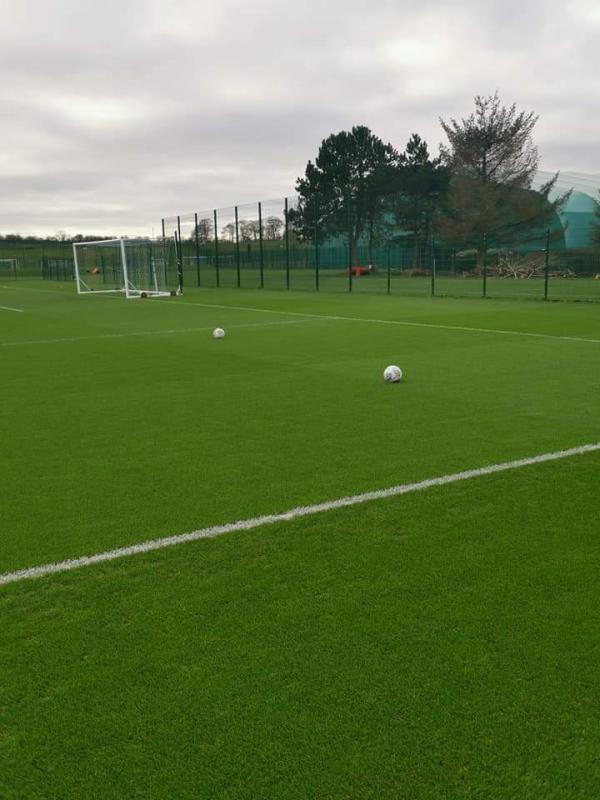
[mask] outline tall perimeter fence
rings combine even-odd
[[[72,242],[67,240],[63,241],[32,241],[8,238],[0,240],[0,280],[30,279],[35,278],[70,281],[74,279],[74,267]]]
[[[166,217],[162,221],[163,236],[175,236],[179,243],[178,250],[185,286],[368,293],[427,296],[483,297],[591,301],[600,302],[600,250],[569,250],[564,247],[564,233],[557,220],[553,228],[525,231],[519,221],[504,225],[501,232],[493,230],[459,243],[446,244],[434,230],[402,231],[394,212],[396,197],[386,195],[366,209],[340,199],[336,209],[313,200],[310,208],[301,206],[297,196]]]
[[[399,198],[392,195],[379,197],[360,207],[343,197],[327,204],[316,197],[309,208],[301,204],[297,196],[166,217],[162,221],[162,236],[177,240],[176,254],[178,263],[171,276],[182,273],[184,288],[205,287],[391,294],[397,295],[515,298],[600,302],[600,249],[565,249],[564,232],[556,220],[552,229],[527,231],[518,223],[504,225],[501,231],[490,230],[465,241],[448,243],[432,228],[406,232],[398,222]],[[25,279],[74,281],[72,242],[34,242],[0,239],[0,280]]]

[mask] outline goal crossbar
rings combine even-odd
[[[176,257],[173,240],[165,237],[161,239],[137,238],[133,239],[117,238],[73,243],[73,256],[77,293],[81,295],[90,294],[109,294],[120,293],[129,299],[137,298],[169,296],[178,293],[180,287],[175,276],[176,272],[174,268]]]

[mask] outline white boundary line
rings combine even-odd
[[[600,344],[600,339],[557,335],[501,329],[493,329],[476,327],[416,322],[412,321],[378,319],[331,315],[323,315],[289,311],[282,311],[253,307],[198,303],[180,301],[180,305],[196,306],[211,308],[252,311],[252,312],[272,314],[284,314],[290,316],[312,317],[317,319],[358,322],[387,325],[394,325],[423,328],[508,335],[529,337],[554,340],[582,342]]]
[[[75,342],[93,340],[107,340],[134,337],[169,335],[211,331],[215,326],[175,329],[167,329],[163,330],[100,334],[77,337],[65,337],[49,339],[8,341],[0,342],[0,347],[8,347],[49,344]],[[226,326],[228,330],[235,330],[241,328],[255,328],[272,326],[293,325],[311,322],[310,320],[296,319],[292,320],[283,320],[275,322],[249,323],[241,323]]]
[[[38,293],[45,293],[57,295],[67,295],[77,297],[76,292],[59,289],[44,289],[36,287],[17,285],[6,285],[0,285],[0,289],[4,289],[22,291],[30,291]],[[14,283],[19,283],[18,281]]]
[[[246,311],[260,313],[303,317],[327,320],[347,321],[387,325],[397,325],[402,326],[424,328],[518,336],[554,340],[600,344],[600,339],[571,336],[565,336],[522,331],[429,323],[424,323],[411,321],[376,319],[334,315],[323,315],[290,311],[284,311],[246,306],[237,306],[224,304],[196,303],[178,299],[176,304],[188,306]],[[53,294],[72,294],[61,290],[48,290],[26,287],[0,286],[0,288],[13,289],[13,288]],[[159,304],[171,308],[171,303],[167,302]]]
[[[24,310],[22,309],[0,305],[0,310],[4,310],[9,311],[20,313],[24,313]]]
[[[0,585],[8,584],[53,574],[61,573],[129,556],[146,553],[202,539],[213,538],[230,532],[254,529],[263,526],[309,516],[328,511],[391,497],[487,475],[550,461],[554,461],[600,450],[600,442],[563,450],[486,466],[439,477],[432,478],[413,483],[396,485],[388,488],[345,497],[308,506],[294,508],[285,512],[266,515],[230,523],[208,527],[187,533],[151,540],[95,554],[0,574]]]

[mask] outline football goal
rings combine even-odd
[[[0,277],[8,277],[16,279],[18,272],[18,260],[15,258],[2,258],[0,261]]]
[[[174,295],[181,292],[181,279],[174,239],[128,239],[121,238],[87,242],[73,243],[73,254],[77,292],[81,295],[92,293],[123,293],[128,299]]]

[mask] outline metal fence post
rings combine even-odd
[[[219,288],[220,286],[219,253],[218,246],[218,224],[217,211],[215,208],[213,211],[214,227],[214,244],[215,266],[216,287]]]
[[[347,219],[348,251],[348,290],[351,294],[353,290],[352,249],[352,218],[351,199],[351,195],[348,193],[346,202],[347,204]]]
[[[178,263],[178,267],[180,266],[183,272],[183,256],[181,248],[181,230],[180,217],[178,214],[177,219],[177,227],[176,232],[177,230],[176,239],[178,236],[178,243],[179,252]],[[179,275],[179,268],[178,273]]]
[[[178,230],[175,231],[175,245],[176,263],[178,279],[178,285],[179,293],[183,294],[184,281],[183,266],[183,259],[181,247],[181,237],[179,229],[179,217],[178,219]]]
[[[318,197],[315,197],[314,216],[314,236],[315,258],[315,290],[319,292],[319,242],[318,235],[319,237],[318,220]]]
[[[258,203],[258,212],[259,234],[259,264],[260,286],[261,289],[264,288],[264,260],[263,237],[262,214],[262,203],[260,200]]]
[[[387,294],[389,295],[391,292],[391,271],[390,248],[390,244],[388,240],[387,245]]]
[[[483,279],[482,296],[485,298],[487,295],[487,236],[485,232],[483,235]]]
[[[436,288],[435,284],[436,278],[436,269],[435,246],[435,242],[432,234],[430,242],[431,252],[431,296],[434,297]]]
[[[237,288],[240,288],[241,284],[240,256],[239,228],[239,217],[238,206],[236,205],[234,210],[235,214],[235,226],[236,248],[236,260],[237,282]]]
[[[199,288],[201,284],[200,269],[200,255],[199,242],[198,219],[198,215],[196,211],[194,214],[195,236],[195,249],[196,265],[197,281],[197,285]]]
[[[289,208],[288,199],[286,196],[284,204],[285,228],[285,240],[286,262],[286,289],[290,290],[290,251],[289,228]]]
[[[544,300],[548,300],[549,278],[549,262],[550,240],[550,229],[547,229],[546,234],[545,258],[544,265]]]

